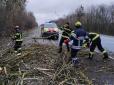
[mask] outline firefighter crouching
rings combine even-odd
[[[69,42],[71,46],[71,56],[69,60],[70,62],[71,60],[73,65],[74,65],[79,63],[79,59],[77,58],[77,54],[80,49],[81,49],[83,42],[86,37],[87,33],[86,32],[82,26],[81,21],[80,23],[79,21],[75,23],[75,28],[73,32],[71,33],[70,42]]]
[[[69,23],[68,22],[63,26],[64,27],[60,29],[64,31],[63,32],[59,43],[59,49],[58,53],[61,53],[62,51],[62,47],[63,43],[65,43],[67,48],[68,53],[70,50],[69,45],[67,41],[67,38],[68,40],[71,34],[71,30],[72,31],[70,27],[69,28]]]
[[[89,34],[88,32],[88,40],[87,38],[86,43],[90,43],[90,47],[89,45],[90,50],[89,57],[87,58],[92,59],[93,57],[95,48],[98,47],[98,49],[102,52],[104,56],[103,59],[108,59],[108,57],[109,59],[108,54],[104,48],[102,47],[100,35],[99,34],[90,32]]]
[[[16,53],[18,54],[16,55],[21,55],[21,47],[23,39],[22,38],[22,34],[21,30],[19,26],[16,26],[15,29],[16,32],[13,38],[13,39],[15,42],[14,48],[15,52]]]

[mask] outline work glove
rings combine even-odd
[[[83,47],[86,48],[90,48],[90,43],[87,43],[83,44]]]

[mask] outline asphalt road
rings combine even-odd
[[[28,35],[25,35],[23,43],[23,45],[30,45],[34,43],[39,44],[53,45],[58,46],[59,40],[55,40],[41,39],[35,39],[35,40],[32,38],[38,38],[42,35],[41,34],[40,28],[35,28],[34,30],[30,30],[28,33]]]

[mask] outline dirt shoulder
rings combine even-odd
[[[81,61],[79,66],[77,67],[73,67],[71,63],[67,63],[67,60],[69,56],[69,53],[67,53],[63,52],[62,54],[58,54],[57,51],[57,47],[53,46],[44,45],[36,44],[32,44],[31,46],[26,48],[27,49],[23,49],[23,52],[21,56],[17,56],[11,51],[3,55],[5,56],[0,59],[0,66],[6,67],[7,71],[7,75],[5,75],[6,80],[10,83],[6,85],[11,85],[15,83],[22,83],[28,85],[74,85],[80,84],[87,85],[102,85],[106,84],[109,85],[113,85],[114,83],[113,81],[114,77],[114,61],[112,60],[103,61],[102,59],[102,55],[96,53],[94,59],[90,61],[90,60],[87,59],[88,53],[88,51],[82,51],[79,53],[79,57]],[[7,77],[9,78],[6,78]]]
[[[103,84],[109,85],[113,85],[114,83],[113,79],[114,81],[114,60],[112,59],[105,60],[101,59],[103,58],[102,54],[98,53],[95,53],[93,60],[89,60],[87,59],[88,55],[88,52],[84,52],[86,53],[83,55],[82,51],[79,56],[80,56],[80,57],[82,61],[82,68],[83,66],[85,70],[83,71],[86,76],[88,76],[89,79],[92,80],[93,84],[96,85],[105,85]],[[114,55],[110,56],[113,57],[114,57]]]

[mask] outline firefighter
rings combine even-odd
[[[102,52],[104,56],[103,59],[108,59],[109,57],[108,58],[108,53],[106,51],[103,47],[101,43],[101,39],[99,34],[97,33],[90,32],[89,34],[88,32],[88,39],[85,41],[88,43],[90,43],[90,47],[89,45],[90,50],[89,57],[87,58],[92,59],[93,57],[94,51],[97,46],[98,48],[101,52]]]
[[[72,31],[70,27],[69,28],[69,23],[68,22],[63,26],[64,27],[60,29],[64,31],[63,32],[59,43],[59,49],[58,53],[61,53],[62,51],[62,47],[63,43],[65,43],[67,48],[68,53],[70,50],[68,42],[66,42],[67,38],[68,40],[71,34],[71,30]]]
[[[14,48],[15,52],[16,53],[18,54],[16,55],[21,55],[21,47],[23,39],[22,40],[22,35],[21,28],[18,26],[15,27],[15,32],[16,32],[13,39],[15,42]]]
[[[70,62],[71,60],[73,65],[74,65],[78,63],[79,63],[79,59],[77,58],[77,54],[78,52],[81,48],[84,40],[87,36],[87,34],[83,27],[82,26],[81,22],[77,21],[75,24],[75,28],[73,32],[71,33],[70,42],[69,42],[71,46],[71,56],[69,60]]]

